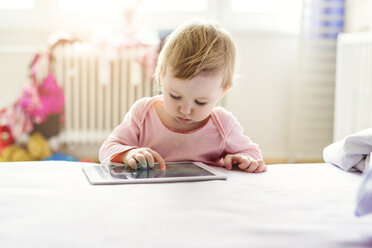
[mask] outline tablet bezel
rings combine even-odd
[[[109,172],[106,165],[99,165],[84,167],[83,170],[89,182],[93,185],[119,184],[157,183],[172,182],[202,181],[209,180],[227,180],[227,175],[201,162],[183,161],[181,162],[168,162],[171,163],[191,163],[213,174],[213,175],[196,176],[178,177],[173,177],[151,178],[135,178],[137,179],[129,178],[126,179],[113,177]],[[112,163],[111,164],[120,166],[122,164]]]

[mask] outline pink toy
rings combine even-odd
[[[63,91],[58,85],[53,73],[50,72],[44,79],[42,83],[38,85],[36,78],[37,68],[37,63],[40,55],[36,55],[32,63],[31,68],[31,76],[32,82],[24,87],[23,96],[18,100],[23,109],[28,113],[35,123],[40,123],[45,121],[49,115],[54,114],[58,114],[63,112],[64,102],[64,96]]]
[[[48,116],[52,114],[58,114],[63,112],[64,102],[64,95],[63,90],[59,87],[53,74],[49,73],[41,85],[38,86],[38,90],[40,99],[41,106],[35,114],[35,119],[37,119],[41,122],[45,121]]]
[[[59,87],[55,78],[50,68],[50,56],[48,53],[49,73],[41,82],[38,82],[37,75],[40,58],[39,54],[36,54],[31,63],[30,68],[30,82],[24,87],[22,96],[12,105],[4,109],[0,110],[0,126],[6,126],[10,129],[9,131],[12,135],[12,139],[17,140],[25,133],[30,133],[34,128],[34,124],[38,124],[43,123],[48,120],[48,117],[53,114],[56,115],[63,113],[64,103],[64,95],[63,90]]]

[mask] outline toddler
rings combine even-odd
[[[155,79],[162,89],[162,94],[157,96],[144,98],[137,101],[125,116],[123,121],[112,133],[100,148],[99,159],[104,164],[111,162],[123,163],[136,170],[139,163],[142,167],[154,167],[154,162],[158,162],[161,168],[165,169],[165,161],[197,161],[212,165],[219,165],[231,170],[234,165],[246,172],[260,173],[267,170],[258,145],[252,142],[250,138],[243,134],[243,129],[234,116],[222,107],[215,107],[218,102],[232,85],[234,70],[236,51],[235,45],[230,34],[218,25],[210,22],[195,21],[183,25],[171,33],[167,38],[159,55],[155,75]]]

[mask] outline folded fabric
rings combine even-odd
[[[358,194],[357,206],[355,211],[355,215],[358,216],[362,216],[367,214],[372,213],[372,170],[369,170],[364,179],[359,189]]]
[[[355,216],[361,216],[372,213],[372,167],[370,159],[372,155],[372,128],[369,128],[348,136],[342,140],[329,145],[323,150],[323,155],[325,162],[333,164],[347,171],[355,169],[359,171],[364,172],[365,176],[358,192],[357,203],[355,211]]]
[[[325,162],[333,164],[347,171],[354,169],[363,172],[363,171],[367,172],[370,168],[370,155],[372,151],[372,128],[369,128],[348,136],[342,140],[329,145],[323,150],[323,157]]]

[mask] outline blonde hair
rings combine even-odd
[[[156,82],[160,85],[160,77],[165,75],[167,68],[172,72],[174,77],[182,79],[191,79],[201,73],[213,74],[223,70],[224,74],[222,85],[222,89],[227,89],[232,85],[234,74],[236,51],[235,43],[232,38],[231,34],[217,24],[212,22],[202,21],[192,21],[181,26],[172,32],[166,39],[163,47],[159,55],[155,75]]]

